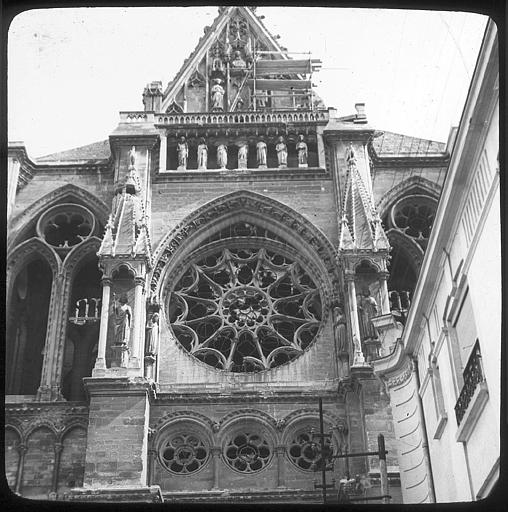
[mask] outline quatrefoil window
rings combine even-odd
[[[171,293],[168,308],[168,316],[173,330],[180,345],[191,354],[205,363],[217,369],[235,372],[255,372],[270,369],[290,361],[302,354],[316,337],[321,321],[321,299],[314,281],[300,263],[282,253],[259,247],[229,247],[218,249],[201,258],[191,262]]]

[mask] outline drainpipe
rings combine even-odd
[[[429,483],[429,492],[431,503],[435,503],[436,501],[435,495],[434,480],[431,466],[426,425],[421,396],[419,392],[420,388],[420,380],[418,368],[417,357],[412,357],[412,372],[416,382],[417,392],[417,406],[422,426],[421,430],[422,438],[422,446],[424,457],[424,462],[427,473],[429,477],[428,479]]]

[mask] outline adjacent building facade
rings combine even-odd
[[[400,419],[402,389],[406,383],[405,346],[426,347],[414,320],[423,314],[421,296],[437,250],[429,229],[435,221],[447,242],[454,293],[446,313],[451,330],[471,333],[471,327],[460,323],[475,307],[474,268],[486,254],[473,248],[496,235],[496,172],[491,160],[496,137],[495,126],[480,142],[487,148],[481,183],[472,182],[476,220],[460,249],[441,226],[448,203],[437,203],[446,174],[473,176],[475,165],[464,169],[458,148],[477,148],[466,127],[460,127],[450,161],[449,145],[373,129],[360,103],[353,115],[341,116],[323,104],[311,87],[311,75],[319,70],[319,60],[291,55],[270,35],[252,7],[224,7],[168,87],[153,81],[143,91],[144,110],[123,112],[109,140],[32,160],[21,143],[9,144],[7,294],[6,469],[9,486],[23,497],[83,500],[226,502],[320,502],[323,466],[318,399],[322,399],[324,443],[335,456],[376,451],[379,433],[386,438],[389,493],[393,502],[431,502],[436,495],[429,472],[411,491],[409,458],[422,456],[430,469],[434,447],[419,442],[427,432],[417,423],[421,437],[406,437]],[[331,501],[342,487],[353,500],[381,495],[380,461],[374,456],[336,458],[324,468]],[[433,347],[432,374],[419,367],[422,401],[416,414],[426,418],[431,396],[444,396],[443,414],[450,409],[444,353]],[[493,316],[455,355],[468,366],[477,354],[496,350],[481,343],[495,325]],[[450,456],[467,462],[476,429],[462,427],[462,437]],[[481,416],[497,414],[498,395],[489,379],[476,403],[486,403]],[[487,460],[473,483],[477,498],[488,491],[484,473],[496,467]],[[444,419],[440,428],[443,440],[452,435]],[[459,392],[471,378],[451,380]],[[468,403],[464,403],[463,425],[471,423]],[[479,213],[478,194],[491,205]],[[468,108],[477,113],[478,98],[469,98]],[[408,459],[403,442],[415,449]],[[447,347],[441,336],[434,346]]]

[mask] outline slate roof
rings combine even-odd
[[[109,139],[59,152],[39,157],[34,160],[38,163],[48,163],[62,161],[100,160],[109,159],[111,155]]]
[[[445,153],[446,143],[439,142],[385,131],[381,136],[374,138],[373,143],[373,147],[377,155],[382,157],[397,156],[423,156],[431,154],[437,155]]]

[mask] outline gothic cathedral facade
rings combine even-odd
[[[9,144],[7,291],[6,469],[9,486],[21,496],[40,499],[219,502],[318,502],[324,473],[331,501],[341,481],[352,482],[350,492],[358,498],[382,495],[379,456],[339,457],[323,464],[323,447],[334,455],[376,452],[379,434],[384,435],[389,493],[393,502],[402,502],[398,457],[404,449],[396,440],[388,388],[398,382],[382,382],[373,372],[373,361],[389,354],[402,331],[429,236],[449,158],[447,144],[379,131],[370,125],[362,103],[348,116],[326,107],[313,90],[311,76],[319,70],[319,59],[292,57],[267,30],[252,7],[224,7],[165,90],[160,82],[150,82],[143,92],[144,110],[120,112],[120,122],[107,141],[31,160],[22,144]]]

